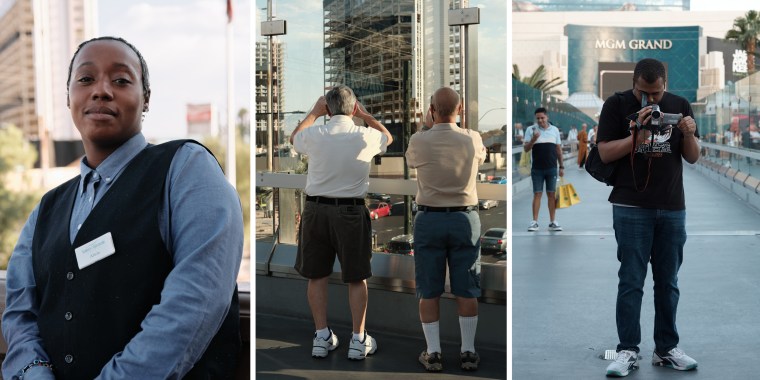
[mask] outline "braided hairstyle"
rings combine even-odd
[[[67,91],[67,95],[70,84],[74,60],[82,48],[90,42],[103,40],[116,41],[123,43],[127,46],[137,55],[141,68],[141,80],[144,99],[148,99],[150,92],[149,74],[147,64],[145,60],[137,48],[125,40],[119,37],[107,36],[101,36],[103,37],[98,37],[82,42],[78,47],[71,59],[68,71],[68,76],[66,85]]]

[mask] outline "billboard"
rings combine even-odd
[[[589,26],[569,24],[565,26],[565,34],[568,39],[568,86],[570,95],[576,92],[589,92],[600,94],[601,99],[606,99],[603,93],[610,93],[613,82],[622,87],[611,92],[626,90],[632,87],[632,69],[638,61],[644,58],[653,58],[659,60],[672,69],[668,71],[667,90],[683,97],[690,101],[695,102],[699,85],[699,40],[703,30],[698,26],[676,27],[647,27]],[[618,63],[623,65],[619,68],[614,65]]]
[[[187,122],[187,134],[191,137],[214,136],[219,135],[218,124],[218,119],[216,107],[214,105],[206,103],[207,104],[187,104],[186,118]]]

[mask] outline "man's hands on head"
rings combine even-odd
[[[355,107],[354,116],[359,118],[367,122],[367,118],[372,118],[372,117],[367,111],[365,107],[357,100],[356,99]]]
[[[326,99],[324,96],[320,96],[314,106],[310,112],[311,115],[315,116],[315,118],[321,117],[329,114],[329,110],[327,106]]]
[[[425,115],[424,125],[428,128],[432,128],[432,127],[434,124],[434,122],[431,109],[429,107]]]
[[[291,145],[293,145],[295,136],[301,131],[306,128],[311,127],[318,118],[329,114],[329,110],[327,106],[326,99],[324,96],[320,96],[309,113],[299,124],[291,134],[289,141]]]

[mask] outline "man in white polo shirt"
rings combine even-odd
[[[364,199],[368,190],[370,165],[374,156],[384,152],[393,139],[384,126],[364,110],[349,87],[340,84],[319,98],[313,109],[292,133],[290,140],[296,151],[309,156],[309,167],[305,192],[307,197],[300,224],[300,236],[295,268],[301,275],[309,279],[307,294],[316,329],[313,341],[312,357],[323,358],[338,346],[338,338],[327,325],[328,278],[331,274],[336,254],[341,264],[342,280],[349,285],[349,302],[353,323],[353,331],[348,352],[348,359],[362,360],[377,349],[377,342],[364,330],[368,295],[366,281],[371,275],[371,223]],[[332,116],[326,125],[313,125],[316,119],[325,115]],[[355,126],[352,117],[361,118],[369,127]]]

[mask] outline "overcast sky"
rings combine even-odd
[[[226,0],[144,0],[140,1],[98,0],[98,35],[120,36],[136,46],[146,60],[150,71],[151,91],[150,111],[145,118],[143,131],[147,137],[161,140],[186,137],[186,103],[212,103],[217,106],[221,117],[220,127],[226,123],[226,62],[225,58],[226,24]],[[251,48],[250,0],[234,0],[234,41],[235,115],[239,108],[250,108]]]
[[[760,3],[756,0],[722,0],[724,1],[716,0],[690,0],[690,7],[692,11],[698,11],[739,10],[749,10],[751,9],[760,10]]]
[[[276,18],[287,20],[287,35],[279,37],[285,44],[285,80],[284,107],[286,111],[309,111],[317,97],[323,94],[324,83],[323,70],[323,24],[322,1],[284,0],[273,0]],[[481,7],[481,24],[477,27],[479,40],[479,108],[482,115],[489,110],[506,107],[507,64],[506,19],[508,2],[504,0],[470,0],[470,7]],[[480,130],[499,128],[506,123],[506,110],[495,110],[486,114],[480,123]],[[266,0],[256,0],[257,10],[257,24],[266,18]],[[296,114],[286,117],[286,130],[292,130],[301,116]],[[257,40],[265,41],[260,35],[257,27]]]

